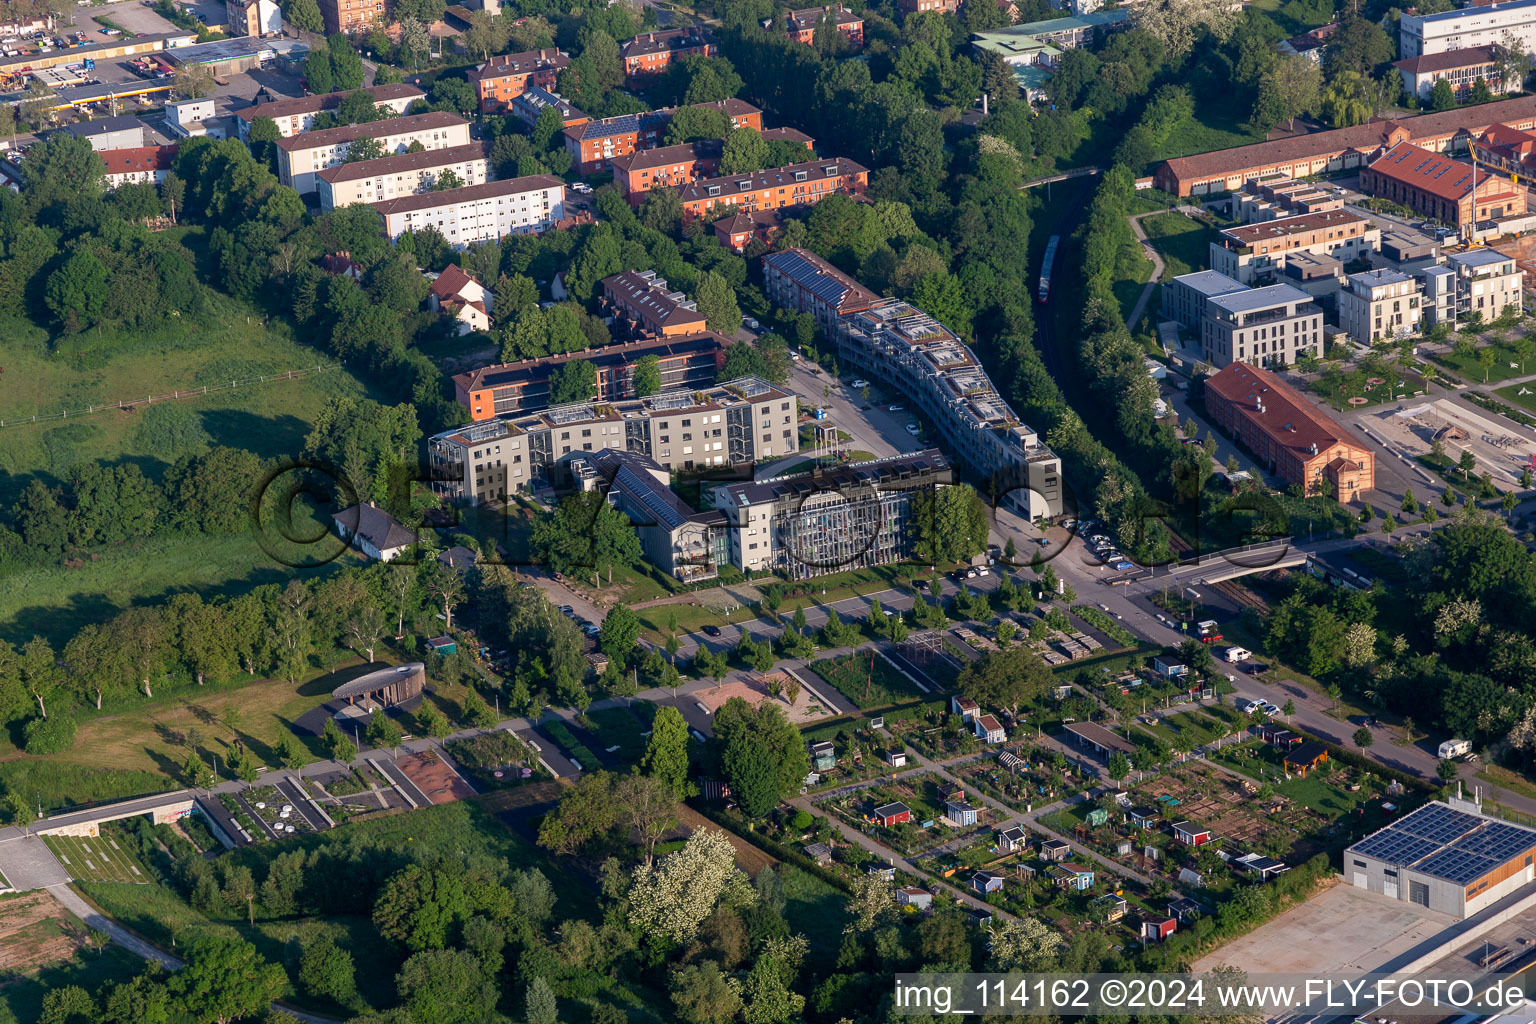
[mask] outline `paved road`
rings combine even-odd
[[[1132,231],[1153,267],[1152,274],[1126,319],[1126,323],[1134,329],[1160,281],[1165,269],[1165,264],[1157,250],[1150,245],[1141,223],[1142,218],[1165,212],[1160,210],[1131,216],[1128,218]]]

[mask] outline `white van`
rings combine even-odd
[[[1224,656],[1226,662],[1231,663],[1237,663],[1252,658],[1251,652],[1246,649],[1239,646],[1234,646],[1226,649]]]

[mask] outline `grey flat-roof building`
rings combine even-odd
[[[957,482],[949,461],[935,448],[923,452],[813,472],[718,487],[715,493],[716,506],[728,521],[731,562],[742,571],[779,570],[797,578],[897,562],[911,557],[919,532],[913,504],[914,497]]]
[[[1339,295],[1338,305],[1340,329],[1360,344],[1371,345],[1381,341],[1393,341],[1419,332],[1422,313],[1419,293],[1421,284],[1418,278],[1391,268],[1380,268],[1375,270],[1349,275],[1347,289]]]
[[[1261,366],[1287,365],[1303,354],[1322,356],[1322,310],[1309,294],[1289,284],[1276,284],[1211,298],[1207,302],[1207,312],[1202,322],[1202,349],[1205,361],[1217,369],[1238,361]]]
[[[87,140],[95,151],[100,152],[111,150],[139,148],[144,147],[148,139],[145,124],[136,117],[124,115],[92,120],[65,126],[58,130]]]
[[[571,474],[583,489],[598,489],[600,480],[607,485],[606,500],[631,519],[646,559],[661,570],[690,583],[715,577],[727,553],[725,516],[717,510],[695,511],[670,489],[670,472],[653,459],[633,452],[606,449],[594,454],[572,455]]]
[[[1533,880],[1533,861],[1536,857],[1536,831],[1437,801],[1427,804],[1348,848],[1343,855],[1345,879],[1355,886],[1460,918],[1467,918]]]
[[[1210,298],[1247,290],[1248,286],[1216,270],[1203,270],[1175,277],[1164,287],[1162,295],[1162,309],[1164,317],[1177,322],[1180,326],[1197,332],[1207,312],[1207,303]]]
[[[451,500],[471,502],[504,501],[515,492],[568,484],[570,455],[612,449],[645,455],[669,470],[738,465],[791,454],[798,450],[798,403],[795,396],[752,376],[705,388],[672,391],[641,399],[575,403],[472,423],[433,436],[429,441],[429,458],[436,491]]]

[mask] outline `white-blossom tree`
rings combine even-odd
[[[1199,28],[1204,25],[1219,41],[1225,41],[1231,34],[1237,23],[1241,8],[1227,0],[1151,0],[1132,8],[1132,24],[1153,36],[1163,43],[1166,53],[1171,60],[1178,60],[1190,52]]]
[[[653,866],[645,866],[638,870],[629,895],[631,924],[643,930],[659,932],[679,943],[686,943],[696,935],[702,922],[721,904],[734,908],[749,906],[756,898],[746,873],[735,867],[733,848],[723,832],[701,830],[690,837],[682,849],[664,858]]]
[[[1359,668],[1374,663],[1377,633],[1375,628],[1364,622],[1357,622],[1348,627],[1345,636],[1344,662],[1348,668]]]
[[[1064,943],[1060,936],[1034,917],[1015,920],[1005,919],[990,926],[991,955],[988,969],[993,972],[1042,972],[1052,970]]]

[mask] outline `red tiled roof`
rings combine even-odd
[[[1310,446],[1315,444],[1319,453],[1349,436],[1337,422],[1324,415],[1308,400],[1269,371],[1236,361],[1204,381],[1207,391],[1244,409],[1244,415],[1264,433],[1282,447],[1293,450],[1304,464],[1311,457]]]
[[[1400,69],[1405,74],[1424,74],[1492,64],[1496,61],[1495,49],[1491,46],[1458,49],[1434,54],[1425,54],[1395,62],[1393,66]]]
[[[1492,124],[1536,118],[1536,96],[1524,96],[1476,106],[1429,113],[1396,121],[1375,121],[1367,124],[1298,136],[1169,160],[1163,166],[1180,179],[1201,179],[1220,174],[1235,174],[1243,170],[1352,150],[1368,152],[1382,145],[1394,126],[1406,130],[1412,140],[1448,135],[1463,129],[1478,134]]]
[[[1370,170],[1409,186],[1453,202],[1459,201],[1471,194],[1474,183],[1474,169],[1471,164],[1460,162],[1403,142],[1369,165]],[[1484,182],[1498,177],[1486,171],[1482,178]]]
[[[429,291],[441,300],[451,299],[459,296],[467,284],[479,282],[455,264],[450,264],[433,282]]]
[[[712,34],[705,26],[689,26],[691,27],[643,33],[625,42],[622,47],[621,56],[625,58],[682,49],[701,47],[715,43]]]
[[[246,122],[264,116],[276,118],[302,114],[314,113],[339,106],[341,99],[356,89],[301,97],[284,98],[263,102],[259,96],[256,103],[236,112],[237,117]],[[367,87],[361,90],[366,93],[378,104],[391,100],[408,97],[412,99],[425,97],[425,93],[418,87],[401,82]]]
[[[101,155],[106,168],[106,175],[116,175],[136,172],[155,171],[168,171],[177,152],[177,145],[166,145],[102,151]]]

